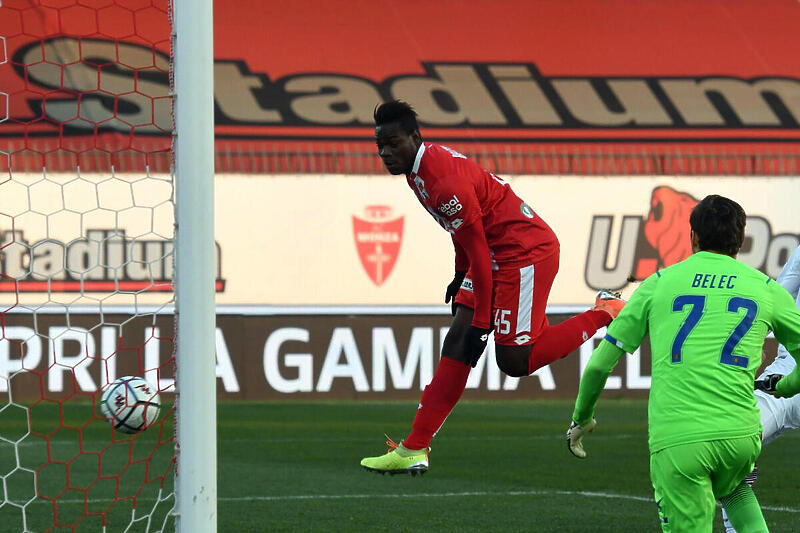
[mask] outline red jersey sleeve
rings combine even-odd
[[[492,287],[492,269],[491,258],[482,223],[478,221],[475,223],[463,226],[460,231],[454,233],[453,238],[456,243],[462,247],[468,257],[472,280],[475,303],[472,325],[479,328],[490,328]]]
[[[464,249],[456,240],[454,234],[451,235],[453,242],[455,254],[455,271],[460,272],[458,271],[465,272],[469,269],[469,259]]]
[[[456,264],[461,267],[466,263],[471,273],[475,302],[475,306],[472,325],[481,328],[488,328],[490,324],[492,287],[491,255],[482,221],[482,211],[475,189],[474,181],[470,175],[462,175],[457,172],[453,174],[446,174],[435,183],[431,190],[433,203],[442,224],[452,235],[456,251]],[[459,247],[463,250],[465,257],[459,257]]]

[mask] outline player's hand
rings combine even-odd
[[[449,285],[447,286],[445,298],[445,303],[450,303],[452,298],[451,308],[452,314],[454,317],[456,313],[456,304],[455,297],[460,289],[467,272],[465,271],[456,271],[453,279]]]
[[[492,328],[480,328],[470,325],[467,330],[465,342],[466,355],[472,367],[475,367],[486,347],[489,335],[492,331]]]
[[[596,421],[594,418],[589,422],[582,426],[572,421],[566,433],[567,439],[567,445],[569,450],[574,456],[582,459],[586,458],[587,454],[583,446],[582,439],[584,434],[592,432],[596,425]]]
[[[771,374],[764,376],[764,378],[755,381],[754,386],[755,390],[760,390],[765,392],[773,396],[777,397],[781,397],[776,388],[778,383],[784,376],[780,374]]]

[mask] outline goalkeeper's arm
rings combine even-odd
[[[581,379],[578,396],[572,418],[572,424],[568,433],[568,445],[571,452],[575,455],[582,458],[586,455],[583,449],[582,440],[583,435],[594,428],[595,422],[593,417],[596,404],[600,394],[604,387],[608,377],[624,353],[622,349],[608,341],[604,339],[593,352]]]
[[[773,284],[774,297],[773,302],[773,322],[772,327],[776,338],[796,361],[800,364],[800,314],[794,300],[785,289],[777,284]],[[799,367],[795,367],[793,371],[779,380],[775,386],[775,391],[770,393],[780,397],[790,397],[800,392],[800,376]]]
[[[795,366],[792,372],[777,381],[774,387],[775,392],[769,392],[778,397],[790,397],[796,395],[800,390],[800,366]],[[790,354],[800,364],[800,350],[796,349],[792,350],[787,348]]]

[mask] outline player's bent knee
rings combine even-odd
[[[497,364],[501,371],[512,377],[523,377],[528,375],[529,364],[530,346],[508,346],[496,345],[496,356]]]
[[[470,363],[466,355],[466,334],[473,317],[473,310],[465,306],[459,305],[452,323],[442,345],[442,356],[457,360],[466,363]]]
[[[441,356],[457,360],[466,363],[470,362],[466,359],[465,338],[466,329],[460,329],[454,325],[447,334],[442,345]]]

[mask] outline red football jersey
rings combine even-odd
[[[422,204],[444,229],[453,234],[481,219],[493,262],[498,265],[522,263],[530,264],[549,256],[560,247],[555,233],[528,205],[513,192],[509,184],[495,175],[483,169],[463,155],[447,147],[431,143],[423,143],[417,153],[411,174],[406,179]]]

